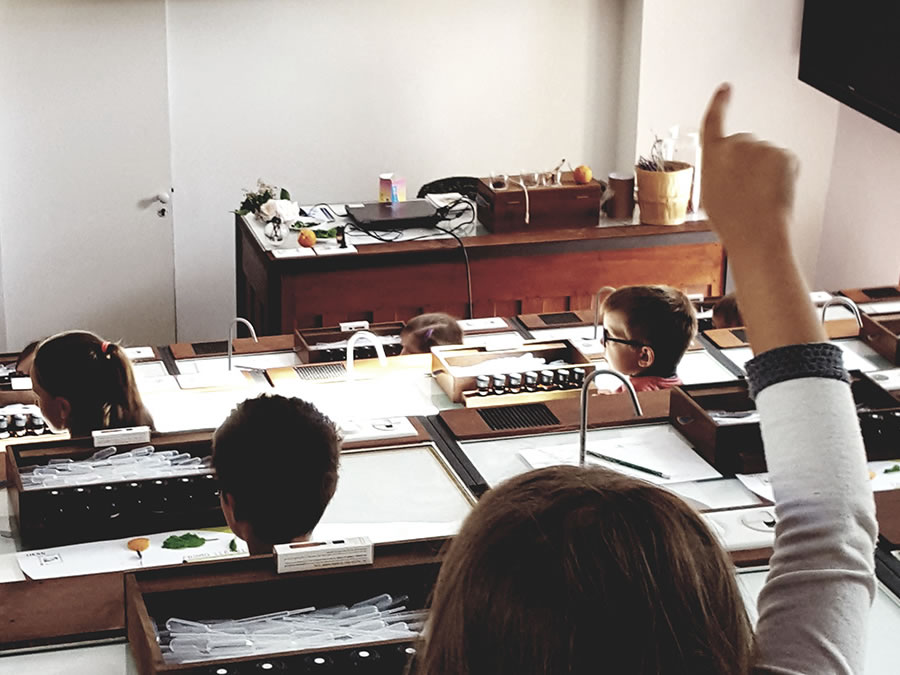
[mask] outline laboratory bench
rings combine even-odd
[[[705,295],[720,295],[724,290],[726,260],[724,250],[706,220],[674,226],[607,224],[599,227],[547,229],[531,232],[492,234],[479,226],[462,239],[471,269],[472,316],[486,317],[589,309],[598,286],[664,283]],[[441,311],[465,317],[468,302],[466,268],[459,242],[449,238],[355,244],[355,252],[285,258],[268,249],[256,228],[243,216],[235,216],[236,313],[250,320],[262,335],[291,334],[296,328],[312,328],[359,320],[374,322],[405,320],[424,312]]]
[[[190,598],[200,598],[210,613],[226,612],[222,599],[232,586],[249,598],[264,588],[250,612],[278,609],[279,588],[320,589],[316,602],[347,602],[353,598],[315,575],[351,581],[362,596],[383,586],[401,594],[397,579],[409,578],[412,598],[423,599],[439,563],[442,547],[486,489],[505,479],[539,466],[578,462],[580,407],[578,396],[516,403],[484,407],[466,407],[433,376],[433,354],[389,356],[385,366],[365,352],[350,373],[337,346],[318,363],[310,355],[322,331],[300,326],[283,334],[234,339],[232,372],[227,370],[227,341],[160,346],[141,351],[134,368],[142,396],[159,426],[153,442],[198,456],[208,454],[211,432],[239,401],[267,392],[304,397],[334,419],[345,437],[340,487],[316,532],[316,539],[368,535],[385,554],[374,568],[347,568],[342,571],[275,575],[272,555],[185,563],[87,570],[68,576],[28,577],[18,563],[23,554],[70,555],[61,543],[102,546],[126,532],[89,519],[68,531],[53,504],[26,501],[19,470],[49,458],[81,457],[92,451],[86,438],[32,437],[5,440],[8,487],[0,508],[13,538],[0,538],[0,650],[72,641],[121,637],[127,623],[134,657],[117,645],[79,649],[76,658],[93,658],[140,674],[193,671],[163,663],[152,647],[153,621],[181,611]],[[693,437],[678,428],[685,411],[672,402],[682,392],[640,392],[643,417],[636,416],[628,395],[591,394],[587,418],[587,447],[603,449],[608,458],[592,462],[666,486],[699,509],[729,550],[743,580],[753,578],[752,566],[767,564],[775,531],[771,500],[749,489],[715,454],[730,437]],[[585,355],[580,364],[591,368],[607,366],[593,333],[590,311],[538,312],[540,323],[528,314],[478,319],[466,324],[465,340],[470,354],[521,350],[525,339],[566,346]],[[719,388],[733,393],[735,412],[747,412],[743,369],[748,347],[721,348],[701,335],[684,358],[678,372],[696,401]],[[859,338],[838,338],[854,365],[862,402],[880,414],[896,408],[871,375],[889,372],[891,365]],[[879,573],[897,593],[900,573],[889,561],[900,542],[900,489],[875,493],[881,534]],[[133,535],[163,536],[152,531],[215,526],[206,509],[212,494],[203,483],[204,499],[176,484],[165,499],[200,506],[192,522],[142,520]],[[53,660],[53,654],[0,657],[0,672],[6,666]],[[881,617],[900,627],[900,612],[891,614],[892,591],[882,588]],[[385,658],[397,656],[384,643],[370,646]],[[340,660],[360,657],[357,652],[345,650],[326,657]],[[641,465],[659,468],[664,478],[642,473]],[[597,379],[602,388],[618,387],[618,380]],[[745,420],[744,438],[753,438],[752,420]],[[260,658],[240,657],[234,663],[261,664]],[[379,586],[379,564],[392,569]],[[306,658],[310,653],[293,652],[284,659]],[[395,323],[382,335],[394,335],[401,324]],[[326,340],[345,335],[325,330]]]

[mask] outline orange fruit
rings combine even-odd
[[[128,549],[138,552],[144,551],[148,549],[150,545],[150,539],[142,537],[133,539],[127,542]]]
[[[592,171],[590,167],[585,165],[580,165],[573,171],[573,178],[577,184],[586,184],[591,182],[592,178]]]
[[[308,228],[304,228],[299,231],[298,242],[300,246],[309,248],[315,246],[317,239],[315,232]]]

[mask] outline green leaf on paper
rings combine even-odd
[[[173,535],[168,537],[162,544],[162,548],[169,549],[176,549],[195,548],[203,546],[208,541],[212,541],[215,539],[205,539],[194,533],[186,533],[182,535]]]
[[[900,472],[900,464],[896,464],[892,466],[892,467],[884,469],[884,473],[896,473]]]
[[[238,548],[237,547],[236,538],[233,538],[230,542],[228,547],[230,551],[235,552],[237,552]]]
[[[283,188],[281,188],[280,195],[280,199],[285,200],[289,200],[291,199],[290,194],[287,189]]]

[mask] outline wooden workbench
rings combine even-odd
[[[706,295],[722,294],[726,272],[724,250],[705,220],[677,226],[623,225],[573,229],[551,229],[525,233],[483,234],[463,238],[471,264],[474,316],[506,316],[590,308],[594,293],[600,286],[663,283]],[[426,311],[444,311],[461,318],[466,315],[467,296],[465,266],[457,240],[443,239],[357,245],[358,252],[337,256],[277,258],[262,247],[243,217],[235,216],[237,314],[250,320],[262,335],[292,333],[295,328],[327,326],[350,320],[387,321],[404,320]]]

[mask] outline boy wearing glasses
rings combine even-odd
[[[603,306],[603,343],[607,360],[614,369],[629,376],[636,391],[648,391],[672,388],[682,383],[675,370],[697,331],[697,318],[692,304],[684,293],[669,286],[629,286],[618,289],[607,298]]]

